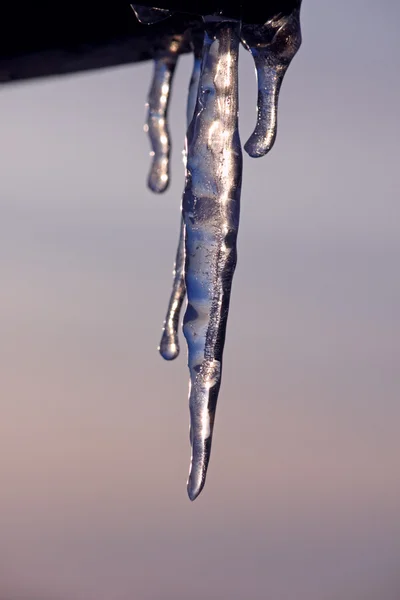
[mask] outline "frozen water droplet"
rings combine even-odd
[[[257,120],[256,127],[244,147],[247,153],[252,157],[260,157],[265,155],[272,147],[275,141],[277,128],[277,114],[279,93],[284,76],[291,61],[301,45],[301,33],[299,15],[299,9],[295,8],[288,16],[281,14],[262,25],[243,25],[241,35],[243,44],[251,53],[255,63],[258,85]]]
[[[214,20],[210,22],[206,19],[201,75],[194,115],[188,130],[188,149],[186,182],[182,205],[185,230],[185,279],[188,301],[183,330],[188,346],[188,361],[190,373],[190,391],[189,395],[192,455],[188,484],[188,496],[194,501],[204,486],[210,454],[216,405],[221,381],[222,360],[232,280],[236,264],[236,239],[238,230],[242,167],[242,155],[238,129],[238,58],[240,23]]]
[[[186,116],[187,120],[187,128],[189,128],[191,121],[193,117],[196,104],[201,71],[203,42],[204,36],[203,28],[192,28],[191,33],[191,45],[193,52],[193,56],[194,60],[189,86],[187,105],[187,112]]]

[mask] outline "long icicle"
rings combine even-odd
[[[299,15],[299,9],[295,8],[289,15],[279,15],[262,25],[242,25],[242,43],[252,54],[256,69],[258,86],[257,119],[256,127],[244,147],[245,151],[252,157],[257,158],[265,155],[272,147],[276,139],[277,125],[277,116],[279,93],[284,76],[291,61],[301,45],[301,35]]]
[[[188,149],[186,183],[183,198],[183,215],[185,226],[185,278],[188,301],[183,327],[188,346],[188,364],[190,372],[190,390],[189,394],[192,456],[187,489],[191,501],[198,496],[204,486],[210,454],[215,412],[221,380],[222,360],[232,280],[236,264],[236,240],[238,231],[242,174],[242,154],[238,129],[238,59],[240,22],[220,21],[213,17],[205,19],[205,32],[201,75],[194,117],[188,131]]]
[[[181,215],[180,226],[179,241],[176,256],[173,275],[173,284],[159,348],[160,355],[166,360],[173,360],[180,354],[178,331],[181,308],[186,294],[186,289],[184,275],[185,254],[184,241],[184,221]],[[187,110],[187,126],[188,128],[193,116],[196,102],[201,70],[201,57],[202,43],[198,44],[197,35],[192,41],[194,56],[193,68],[188,91]],[[185,137],[185,146],[183,154],[185,169],[187,160],[187,137]]]

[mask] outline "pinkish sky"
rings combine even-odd
[[[170,288],[183,179],[180,151],[184,133],[185,96],[192,59],[182,58],[176,77],[171,113],[174,148],[172,185],[166,196],[154,197],[145,188],[149,146],[142,129],[150,64],[3,88],[0,94],[0,270],[0,402],[0,600],[360,600],[398,600],[400,596],[400,280],[399,138],[400,72],[399,6],[397,2],[305,0],[302,15],[304,44],[289,71],[282,90],[278,142],[268,159],[245,159],[238,269],[235,277],[221,392],[207,486],[198,501],[189,503],[185,487],[189,458],[187,391],[188,376],[184,352],[175,364],[164,363],[156,351]],[[254,125],[256,88],[250,56],[241,53],[241,135],[244,142]]]

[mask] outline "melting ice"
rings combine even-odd
[[[179,241],[174,268],[172,290],[165,320],[159,348],[160,353],[164,359],[169,360],[175,359],[179,353],[179,349],[178,328],[181,308],[186,294],[185,273],[185,225],[183,216],[182,214],[180,225]],[[201,71],[203,36],[203,30],[199,36],[199,30],[193,29],[190,36],[190,42],[194,58],[193,67],[189,85],[186,118],[188,128],[192,120],[194,114],[197,98]],[[187,165],[187,135],[185,141],[183,154],[185,169]]]
[[[301,35],[299,15],[299,9],[295,9],[290,15],[286,16],[279,15],[262,25],[252,25],[244,24],[242,28],[242,43],[252,54],[256,70],[258,86],[257,115],[257,121],[255,129],[244,147],[247,153],[253,158],[264,156],[272,147],[276,138],[277,126],[277,113],[279,93],[284,76],[291,61],[301,45]]]
[[[182,35],[169,36],[155,57],[153,78],[148,97],[148,114],[145,129],[149,134],[152,161],[148,182],[150,189],[158,193],[165,191],[169,182],[170,136],[168,126],[168,109],[175,67],[184,43],[189,40],[194,56],[193,69],[189,87],[187,106],[187,133],[184,147],[185,185],[182,199],[180,235],[175,262],[172,290],[165,319],[159,350],[165,360],[175,359],[179,353],[178,330],[182,305],[187,293],[187,303],[183,323],[183,330],[188,349],[191,461],[187,489],[191,501],[198,496],[204,486],[210,455],[216,407],[221,381],[224,345],[232,282],[236,264],[242,173],[242,153],[238,129],[238,57],[240,41],[253,56],[258,84],[257,117],[255,128],[244,148],[251,157],[263,157],[271,148],[276,138],[278,97],[284,75],[301,42],[299,8],[288,14],[280,14],[263,24],[250,24],[213,15],[193,23]],[[143,23],[150,24],[169,17],[169,11],[132,5],[138,19]]]

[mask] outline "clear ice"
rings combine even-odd
[[[183,42],[183,36],[176,35],[169,38],[167,43],[159,53],[154,62],[153,78],[148,97],[147,107],[148,111],[145,129],[148,133],[152,149],[151,154],[152,162],[148,178],[148,186],[154,193],[163,193],[169,185],[169,165],[171,146],[168,124],[168,111],[171,87],[176,66],[179,56],[179,51]]]
[[[299,9],[294,9],[290,15],[279,15],[262,25],[242,25],[242,43],[251,52],[255,64],[258,86],[257,115],[256,127],[244,147],[245,151],[253,158],[264,156],[272,147],[275,141],[277,130],[277,114],[279,93],[284,76],[291,61],[301,45],[301,35],[299,13]]]
[[[178,328],[182,304],[187,293],[187,306],[183,321],[183,331],[188,347],[190,428],[191,462],[187,488],[190,499],[194,500],[204,487],[210,455],[216,408],[221,381],[223,356],[232,282],[237,259],[236,242],[238,234],[242,175],[242,153],[238,129],[238,53],[241,42],[251,53],[255,62],[258,85],[257,116],[256,126],[244,148],[251,157],[264,156],[272,147],[276,136],[278,96],[285,72],[301,44],[299,8],[295,8],[290,14],[279,13],[264,24],[249,24],[215,15],[206,16],[203,23],[192,21],[184,34],[168,38],[155,58],[154,75],[149,94],[147,129],[151,139],[153,162],[149,177],[149,187],[156,192],[162,192],[168,187],[170,143],[167,120],[170,92],[176,63],[184,41],[189,37],[194,55],[194,61],[187,102],[187,131],[184,150],[185,186],[182,199],[180,237],[175,261],[173,285],[159,348],[161,355],[168,361],[179,355]],[[153,23],[169,16],[168,11],[131,5],[142,23]]]
[[[180,353],[178,331],[181,308],[186,294],[186,289],[184,273],[185,259],[184,237],[185,233],[183,216],[181,216],[179,239],[174,268],[173,277],[173,284],[159,348],[161,356],[166,360],[174,360]],[[201,69],[202,43],[202,39],[199,40],[198,32],[193,32],[191,43],[194,57],[193,67],[189,85],[186,119],[188,128],[193,117],[197,98]],[[186,135],[183,155],[185,170],[187,163],[187,137]]]
[[[236,240],[238,231],[242,169],[242,153],[238,128],[238,61],[240,22],[206,20],[202,67],[194,116],[188,130],[188,149],[185,190],[183,196],[182,209],[185,226],[185,279],[188,303],[184,318],[183,329],[188,346],[188,364],[190,372],[190,436],[192,456],[187,489],[191,501],[197,497],[204,485],[210,454],[216,406],[221,380],[223,354],[232,280],[236,264]]]

